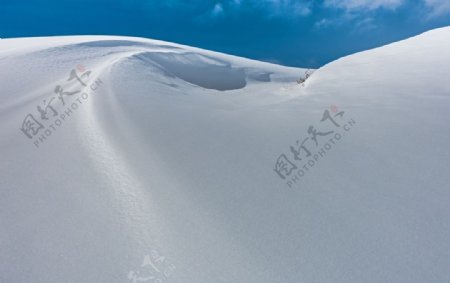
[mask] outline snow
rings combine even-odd
[[[450,28],[442,28],[399,42],[342,58],[315,71],[302,86],[296,82],[307,70],[276,65],[167,42],[130,37],[88,36],[6,39],[0,41],[0,223],[0,282],[272,282],[450,282],[450,220],[449,164],[450,112]],[[21,129],[28,113],[44,126],[29,138]],[[275,172],[277,160],[283,153],[296,168],[290,175]],[[328,136],[317,135],[317,147],[308,132],[311,125],[320,134],[332,131]],[[65,105],[54,91],[59,84],[64,92],[81,90],[73,95],[62,95]],[[310,156],[295,143],[307,139]],[[45,109],[49,101],[54,110],[47,108],[46,120],[42,118],[37,108]],[[329,118],[320,123],[325,112],[341,127],[336,127]],[[298,151],[301,160],[295,160],[291,147]],[[69,81],[72,69],[85,87],[74,77]]]

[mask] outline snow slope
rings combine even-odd
[[[5,39],[0,40],[0,282],[359,282],[450,282],[450,173],[450,83],[450,28],[443,28],[394,44],[342,58],[319,69],[301,86],[295,82],[305,71],[160,41],[126,37],[93,36]]]

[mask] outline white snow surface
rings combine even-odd
[[[377,282],[450,282],[450,28],[442,28],[399,42],[339,59],[315,71],[303,86],[295,82],[306,70],[280,66],[166,42],[131,37],[85,36],[1,39],[0,49],[0,282],[184,282],[208,283],[223,282]],[[298,167],[284,180],[273,170],[281,153]],[[327,131],[341,132],[346,135],[334,144],[329,140],[334,134],[316,137],[320,144],[316,148],[307,130],[311,125],[323,133]],[[20,129],[29,113],[44,127],[29,137]],[[309,158],[302,151],[302,161],[295,160],[289,146],[308,137]],[[320,121],[325,110],[334,115],[337,109],[346,113],[333,119],[342,127],[336,127],[328,120]],[[76,95],[63,95],[65,106],[54,90],[59,85],[65,90],[81,90]],[[36,108],[50,101],[57,114],[48,108],[46,121]],[[327,142],[331,146],[309,167],[303,164],[314,158]],[[74,80],[67,81],[73,69],[87,87]],[[289,186],[290,178],[301,170],[305,173]],[[343,131],[343,124],[354,120],[350,132]]]

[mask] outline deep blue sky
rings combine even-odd
[[[165,40],[261,60],[276,62],[285,65],[305,67],[317,67],[345,55],[409,37],[433,28],[450,25],[450,0],[298,0],[194,0],[188,1],[172,0],[0,0],[0,38],[57,35],[101,34],[137,36]]]

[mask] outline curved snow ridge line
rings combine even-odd
[[[235,56],[177,44],[141,38],[115,37],[99,37],[91,39],[74,37],[73,39],[65,38],[62,43],[43,44],[45,48],[37,44],[24,50],[15,51],[15,55],[20,56],[20,54],[31,57],[52,57],[56,54],[71,54],[81,61],[95,59],[105,56],[136,51],[144,53],[141,58],[149,59],[164,68],[168,74],[171,74],[190,84],[204,88],[222,91],[240,89],[245,87],[249,81],[262,82],[272,82],[272,73],[277,81],[285,81],[287,77],[292,77],[287,81],[294,81],[303,75],[304,69],[287,67]],[[36,38],[35,41],[47,42],[46,38]],[[82,53],[84,58],[79,58],[81,49]],[[282,75],[285,71],[288,76]]]
[[[156,219],[165,220],[163,224],[157,224],[175,233],[179,229],[178,224],[179,219],[173,219],[173,214],[153,200],[154,194],[161,193],[159,189],[154,191],[148,185],[144,187],[145,182],[141,182],[139,172],[134,172],[129,166],[121,147],[110,141],[121,139],[118,134],[125,138],[128,146],[134,146],[152,154],[152,158],[156,159],[155,163],[161,165],[166,161],[161,160],[156,148],[152,149],[152,142],[142,137],[142,131],[134,125],[121,108],[117,100],[118,95],[115,90],[110,88],[109,83],[103,92],[106,96],[99,95],[98,103],[94,103],[89,111],[97,122],[93,123],[87,121],[86,124],[93,125],[95,129],[93,133],[98,141],[93,148],[91,142],[86,142],[86,147],[91,149],[90,152],[97,152],[98,147],[100,156],[91,160],[101,167],[120,160],[126,167],[116,166],[107,169],[110,175],[114,176],[121,175],[115,179],[122,180],[123,187],[114,189],[114,195],[121,206],[122,216],[129,221],[126,222],[136,241],[143,247],[150,246],[159,246],[164,240],[157,237],[158,233],[154,233],[155,225],[148,224],[149,219]],[[239,251],[239,260],[243,262],[251,262],[261,270],[265,269],[258,259],[253,258],[245,243],[236,238],[227,237],[231,232],[225,228],[224,224],[209,216],[211,212],[191,197],[187,189],[195,184],[181,182],[163,167],[162,169],[152,167],[153,175],[157,175],[159,179],[165,179],[169,180],[176,193],[173,202],[181,202],[191,210],[188,218],[189,222],[196,225],[211,237],[221,240],[221,246],[226,248],[226,250]],[[119,62],[141,54],[141,52],[120,56],[101,65],[97,70],[101,78],[112,79],[111,71]],[[100,118],[100,108],[108,113]],[[113,130],[105,126],[112,124],[118,127]],[[114,181],[111,185],[118,182]]]
[[[243,67],[233,67],[230,62],[220,58],[217,58],[190,51],[178,52],[174,52],[170,50],[144,50],[146,49],[119,53],[114,63],[127,60],[138,60],[148,67],[156,68],[165,76],[172,78],[177,78],[191,85],[203,88],[221,91],[234,90],[245,88],[249,80],[260,82],[271,82],[271,75],[273,72],[265,72]]]
[[[270,63],[223,53],[175,43],[145,38],[120,36],[60,36],[58,37],[48,37],[22,38],[6,40],[0,44],[0,52],[19,54],[43,51],[46,49],[57,49],[66,51],[83,49],[100,50],[102,49],[111,50],[122,48],[145,48],[150,51],[157,49],[192,52],[215,58],[222,58],[233,65],[252,67],[256,67],[261,70],[268,70],[278,72],[286,72],[302,76],[307,69],[301,68],[291,67]],[[24,48],[17,48],[17,41],[23,42],[20,46]]]
[[[97,47],[110,49],[118,47],[141,47],[143,46],[152,48],[159,47],[166,49],[183,49],[183,46],[173,43],[144,38],[120,36],[59,36],[57,37],[44,37],[22,38],[5,39],[0,42],[0,54],[21,56],[19,55],[49,50],[62,50],[67,51],[73,49],[79,50],[80,48]]]
[[[154,232],[157,228],[151,221],[159,216],[157,203],[151,202],[148,191],[139,177],[130,167],[124,153],[119,146],[112,141],[119,138],[116,134],[131,134],[118,131],[109,132],[102,121],[115,124],[122,116],[116,107],[110,109],[109,105],[114,104],[115,92],[106,84],[102,85],[102,90],[95,94],[86,105],[85,113],[77,116],[77,134],[82,142],[81,147],[86,152],[87,160],[91,163],[111,192],[111,200],[116,205],[115,209],[124,224],[124,228],[129,230],[129,234],[135,244],[141,247],[155,246],[154,242],[157,241],[149,231],[150,226]],[[125,55],[123,54],[91,68],[96,75],[93,79],[100,79],[105,82],[109,81],[110,68]],[[99,115],[106,112],[108,118]]]
[[[244,88],[247,84],[247,75],[243,68],[238,68],[232,67],[230,63],[225,60],[205,55],[195,52],[168,45],[155,45],[146,43],[120,40],[105,40],[101,41],[84,42],[70,45],[59,46],[35,52],[40,55],[51,56],[55,53],[63,53],[72,52],[79,54],[80,50],[87,49],[85,54],[91,57],[86,59],[95,59],[104,56],[112,56],[121,60],[130,60],[137,59],[148,64],[151,67],[158,67],[164,75],[174,78],[175,77],[192,85],[204,88],[222,91],[240,89]],[[261,81],[270,81],[270,74],[266,75]],[[37,56],[34,52],[26,56]]]

